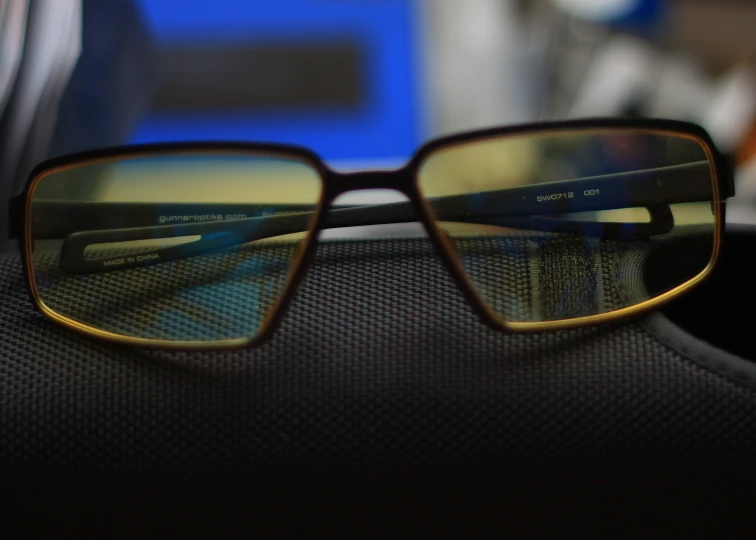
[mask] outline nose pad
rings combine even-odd
[[[413,204],[406,195],[399,191],[390,189],[362,189],[345,193],[336,198],[328,209],[329,215],[326,216],[325,226],[320,233],[320,240],[349,239],[406,238],[425,237],[425,230],[416,215]]]

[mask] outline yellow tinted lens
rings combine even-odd
[[[457,261],[477,295],[495,316],[510,323],[535,323],[581,319],[643,304],[652,299],[670,295],[705,274],[714,255],[717,224],[713,170],[706,147],[693,137],[642,129],[563,131],[491,138],[441,147],[426,158],[419,169],[418,186],[437,225],[447,235]]]
[[[223,152],[202,153],[190,152],[120,158],[80,164],[43,174],[34,184],[31,199],[31,268],[39,302],[56,318],[110,335],[166,342],[229,342],[254,338],[266,324],[280,299],[314,223],[323,185],[317,169],[304,160],[276,155]]]

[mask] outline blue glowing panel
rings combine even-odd
[[[412,0],[278,0],[274,2],[222,0],[140,0],[144,15],[154,32],[157,42],[168,49],[173,43],[211,40],[218,43],[261,42],[300,44],[338,39],[356,42],[360,45],[364,93],[358,107],[306,107],[263,110],[237,109],[150,112],[133,137],[134,142],[217,139],[268,141],[283,142],[310,147],[329,160],[376,160],[408,157],[420,142],[420,108],[418,104],[417,33]]]

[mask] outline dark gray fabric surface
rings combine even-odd
[[[27,296],[18,255],[0,257],[0,478],[6,488],[44,494],[50,485],[87,486],[118,492],[114,486],[140,486],[243,485],[245,494],[309,494],[315,503],[330,481],[348,501],[370,477],[386,487],[409,484],[418,516],[428,515],[431,500],[463,493],[470,506],[506,495],[532,509],[558,496],[553,508],[570,508],[570,489],[603,500],[642,488],[640,500],[680,501],[660,495],[672,486],[750,485],[756,477],[756,392],[675,352],[634,321],[581,330],[534,334],[508,334],[489,329],[475,316],[430,248],[421,253],[408,242],[387,240],[322,246],[314,265],[274,337],[260,348],[216,353],[151,352],[100,343],[56,327],[35,312]]]
[[[35,277],[40,298],[52,310],[83,324],[123,335],[164,340],[217,340],[255,337],[267,312],[278,299],[286,281],[288,266],[295,254],[297,243],[279,242],[245,246],[128,270],[70,274],[60,267],[60,248],[36,252],[34,259]],[[558,236],[497,234],[468,236],[454,239],[454,244],[466,273],[480,297],[494,312],[508,320],[520,322],[570,318],[609,311],[641,302],[649,297],[644,281],[644,264],[649,248],[643,243],[587,240],[581,236]],[[355,240],[331,240],[325,249],[331,262],[351,260],[377,240],[362,239],[363,247],[354,248]],[[403,257],[429,258],[431,245],[425,238],[405,238],[401,240]],[[709,260],[704,257],[704,261],[690,267],[702,269]],[[712,247],[704,246],[704,254],[710,253]]]

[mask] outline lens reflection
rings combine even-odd
[[[418,170],[418,187],[439,227],[448,237],[456,258],[477,295],[501,320],[517,323],[561,321],[608,313],[644,303],[691,281],[704,272],[713,257],[715,225],[713,180],[707,152],[703,144],[691,137],[639,129],[560,131],[527,135],[495,137],[441,147],[427,157]]]
[[[323,185],[319,173],[308,163],[287,156],[193,152],[113,159],[78,165],[49,173],[37,181],[31,201],[32,267],[39,300],[55,313],[75,322],[120,336],[162,341],[212,342],[251,339],[259,333],[284,291],[293,267],[313,225]]]

